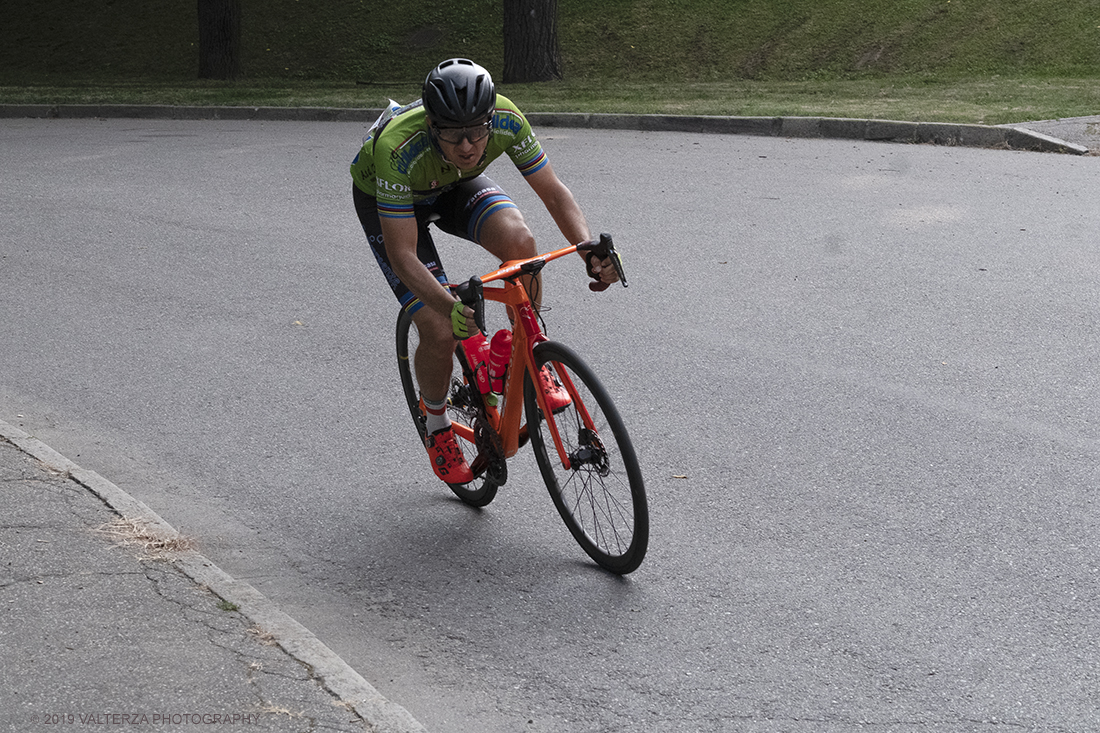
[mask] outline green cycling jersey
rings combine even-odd
[[[545,167],[547,159],[526,118],[512,102],[498,94],[491,122],[491,133],[482,160],[471,170],[461,170],[446,161],[430,133],[425,110],[419,102],[403,107],[391,106],[372,127],[351,165],[351,172],[355,185],[365,193],[376,198],[378,215],[384,218],[412,218],[414,204],[429,200],[460,182],[480,175],[493,160],[506,153],[525,177]]]

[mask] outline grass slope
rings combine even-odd
[[[1100,0],[687,0],[560,0],[559,27],[568,73],[576,77],[644,81],[796,80],[892,75],[986,75],[1091,77],[1100,72]],[[461,53],[478,59],[495,72],[502,66],[502,0],[422,0],[416,3],[367,0],[244,0],[244,67],[251,78],[417,80],[434,61]],[[195,75],[197,26],[195,0],[151,3],[134,0],[14,0],[0,28],[0,66],[6,79],[62,74],[74,78],[188,78]]]
[[[766,0],[721,0],[713,3],[690,0],[602,0],[598,20],[584,9],[594,6],[583,0],[563,0],[562,17],[572,71],[581,75],[608,74],[630,78],[660,78],[669,70],[681,79],[707,81],[730,79],[802,80],[894,75],[932,75],[943,77],[985,75],[1093,77],[1100,71],[1100,3],[1095,0]]]
[[[1100,0],[767,0],[559,0],[559,30],[567,79],[563,82],[506,89],[528,109],[749,115],[812,114],[996,123],[1100,113]],[[423,0],[414,3],[377,0],[243,0],[243,79],[235,83],[197,82],[197,8],[195,0],[148,3],[137,0],[8,0],[0,35],[0,102],[108,102],[378,106],[388,97],[410,100],[427,70],[440,59],[460,55],[477,59],[499,77],[502,66],[502,3],[508,0]]]

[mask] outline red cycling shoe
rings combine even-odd
[[[539,383],[551,412],[556,414],[563,410],[571,404],[571,399],[568,393],[555,376],[549,364],[545,364],[539,371]]]
[[[425,444],[435,473],[438,478],[448,484],[464,484],[472,481],[474,477],[457,442],[451,426],[431,434],[427,437]]]

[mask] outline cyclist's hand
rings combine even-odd
[[[586,254],[586,265],[589,276],[605,285],[613,283],[619,280],[617,272],[613,264],[609,258],[600,259],[596,254],[590,252]]]
[[[475,315],[474,310],[464,304],[460,301],[455,301],[450,312],[453,334],[456,340],[464,340],[480,332],[475,321]]]

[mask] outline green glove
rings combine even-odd
[[[478,332],[472,316],[468,318],[464,313],[466,306],[460,301],[456,301],[453,305],[451,311],[452,330],[455,338],[459,340],[464,340]]]

